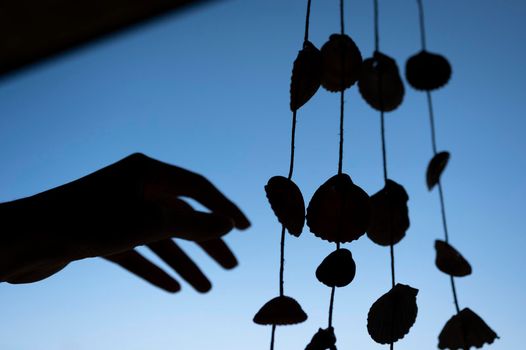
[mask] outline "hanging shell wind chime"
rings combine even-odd
[[[472,347],[480,348],[485,344],[491,344],[498,336],[478,315],[468,308],[460,310],[459,306],[454,278],[467,276],[471,274],[472,270],[471,266],[468,262],[449,242],[448,231],[446,221],[445,205],[442,186],[440,178],[448,163],[450,155],[447,151],[437,152],[435,128],[431,92],[446,85],[451,76],[451,66],[446,58],[438,54],[427,52],[426,43],[423,7],[422,0],[417,0],[419,15],[422,50],[408,59],[406,65],[406,78],[410,85],[417,90],[425,91],[427,99],[431,128],[431,133],[433,156],[427,167],[426,176],[427,187],[430,191],[437,187],[439,195],[445,240],[436,240],[435,244],[436,254],[435,264],[439,270],[449,275],[451,284],[456,313],[453,317],[448,320],[440,333],[438,347],[441,349],[466,350]]]
[[[358,86],[362,97],[372,108],[380,112],[380,125],[382,149],[384,187],[371,197],[371,221],[366,235],[375,243],[381,246],[389,246],[391,255],[391,280],[392,288],[375,302],[368,313],[367,328],[372,339],[376,342],[382,344],[390,344],[391,350],[394,343],[404,337],[416,321],[418,308],[416,302],[418,290],[410,286],[402,284],[396,284],[395,277],[394,252],[394,245],[401,241],[410,225],[407,204],[409,198],[403,186],[388,178],[387,157],[385,135],[385,113],[396,109],[402,102],[405,91],[396,61],[379,50],[379,34],[378,1],[374,0],[374,26],[375,50],[372,56],[364,61]]]
[[[331,288],[328,323],[327,328],[320,328],[307,346],[305,350],[336,350],[336,338],[332,320],[335,292],[335,288],[345,287],[353,281],[356,271],[356,266],[350,250],[341,248],[341,244],[351,242],[358,239],[365,234],[370,222],[370,206],[368,194],[353,182],[348,174],[343,173],[343,133],[344,111],[344,92],[357,82],[361,74],[362,58],[360,51],[352,39],[345,34],[344,23],[343,0],[340,0],[340,33],[330,35],[329,40],[321,47],[321,85],[330,92],[340,92],[340,132],[338,172],[317,189],[309,203],[307,210],[307,224],[311,232],[317,237],[336,244],[336,249],[325,258],[318,267],[315,274],[318,280],[323,284]]]

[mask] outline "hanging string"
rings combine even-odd
[[[436,133],[432,100],[431,93],[430,91],[426,91],[431,133],[431,138],[433,154],[435,157],[437,153]],[[449,243],[449,237],[447,225],[445,203],[442,184],[439,178],[438,183],[438,188],[441,212],[442,221],[445,239],[445,243]],[[426,49],[426,40],[424,14],[422,0],[416,0],[418,5],[419,13],[422,51]],[[454,277],[450,275],[451,286],[456,312],[459,314],[460,310]]]
[[[308,0],[307,4],[307,8],[305,24],[305,31],[304,40],[304,44],[308,41],[309,33],[310,14],[311,4],[311,0]]]
[[[423,50],[426,50],[426,40],[425,27],[424,14],[422,0],[417,0],[417,2],[419,10],[419,21],[420,27],[421,41],[421,45]]]
[[[343,153],[344,131],[344,100],[345,96],[344,92],[345,62],[345,50],[346,49],[342,48],[342,74],[341,85],[342,89],[340,93],[340,130],[339,151],[338,170],[338,174],[342,174],[343,170]],[[332,323],[334,303],[335,291],[335,287],[331,287],[331,291],[329,307],[328,324],[329,327],[332,327]],[[344,0],[340,0],[340,31],[341,35],[345,35],[344,18]],[[338,241],[336,244],[336,250],[340,250],[340,244]]]
[[[378,86],[380,105],[380,123],[381,139],[382,155],[383,173],[384,183],[387,184],[388,177],[387,154],[386,147],[385,118],[383,98],[383,92],[382,69],[380,65],[379,71]],[[379,52],[379,42],[380,38],[379,33],[379,11],[378,0],[373,0],[374,14],[374,34],[375,52]],[[394,246],[392,237],[391,235],[390,254],[391,282],[392,288],[395,286],[395,263]],[[394,343],[390,342],[390,350],[394,350]],[[394,311],[392,316],[394,319]]]
[[[276,325],[272,325],[271,338],[270,346],[270,350],[274,350],[275,337]]]

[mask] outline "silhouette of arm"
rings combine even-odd
[[[251,225],[244,214],[206,179],[198,174],[152,159],[141,154],[134,154],[120,161],[75,181],[36,195],[10,202],[0,204],[0,280],[12,283],[27,283],[39,281],[59,271],[72,261],[92,257],[103,257],[153,284],[170,292],[177,292],[181,287],[176,280],[137,252],[134,248],[141,245],[146,245],[198,291],[205,292],[212,288],[208,279],[171,238],[179,238],[194,241],[210,256],[225,268],[232,268],[238,263],[228,246],[219,238],[234,228],[245,229]],[[190,197],[210,209],[209,213],[194,210],[180,197]]]

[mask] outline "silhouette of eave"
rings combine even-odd
[[[210,2],[209,0],[58,0],[17,0],[3,2],[0,6],[0,59],[0,77],[3,77],[42,60],[51,57],[114,33],[154,18],[160,15],[187,8],[187,7]]]

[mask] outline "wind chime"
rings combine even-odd
[[[292,124],[289,173],[287,177],[274,175],[264,188],[272,209],[281,225],[279,284],[279,295],[263,305],[254,317],[254,323],[272,326],[270,349],[274,349],[276,326],[303,323],[308,317],[298,302],[284,293],[284,254],[286,231],[296,237],[300,236],[306,221],[311,232],[317,237],[335,244],[335,250],[322,261],[314,273],[320,282],[331,288],[327,328],[318,328],[305,350],[336,350],[336,337],[332,321],[336,287],[346,287],[354,279],[356,268],[351,251],[340,246],[358,239],[365,234],[375,243],[390,249],[391,289],[377,300],[370,308],[367,320],[367,329],[372,339],[381,344],[389,344],[392,350],[394,343],[404,337],[416,321],[418,308],[416,302],[418,290],[408,285],[396,284],[394,246],[403,239],[410,224],[407,204],[409,197],[403,186],[388,178],[385,114],[396,109],[402,102],[405,91],[395,60],[379,51],[379,38],[378,0],[374,0],[374,37],[375,49],[372,56],[364,61],[356,44],[344,31],[344,1],[340,0],[340,33],[332,34],[319,51],[309,40],[309,27],[311,0],[307,0],[304,43],[293,65],[290,89],[290,108],[292,112]],[[427,183],[430,190],[438,184],[445,235],[445,241],[436,241],[437,256],[436,263],[440,270],[450,275],[457,314],[450,319],[439,336],[439,348],[444,349],[467,349],[471,346],[479,347],[485,343],[492,343],[497,336],[477,315],[467,308],[459,310],[453,276],[460,277],[471,273],[471,266],[448,242],[444,203],[440,176],[449,158],[449,152],[437,153],[430,91],[445,85],[451,74],[449,63],[442,56],[426,52],[422,5],[421,0],[417,0],[419,8],[422,43],[422,51],[409,59],[406,65],[406,78],[413,88],[426,91],[430,115],[434,156],[427,169]],[[314,96],[320,87],[340,95],[340,116],[338,166],[337,174],[329,179],[316,190],[305,213],[305,204],[301,191],[293,181],[297,111]],[[357,82],[361,97],[374,109],[379,111],[384,187],[370,198],[343,170],[344,101],[345,91]]]
[[[360,93],[366,102],[374,109],[379,111],[384,187],[371,197],[371,222],[366,234],[373,242],[381,246],[388,246],[390,250],[391,289],[377,300],[372,306],[368,314],[367,325],[368,332],[374,341],[381,344],[389,344],[392,350],[394,343],[404,337],[416,321],[417,311],[416,297],[419,291],[408,285],[395,283],[395,264],[394,245],[401,241],[410,225],[407,204],[409,197],[403,186],[388,178],[387,153],[385,130],[385,113],[395,110],[402,102],[404,95],[404,86],[400,76],[398,67],[394,59],[380,52],[379,45],[379,35],[378,0],[373,0],[374,12],[374,45],[375,49],[372,57],[367,59],[363,62],[361,75],[358,85]]]
[[[435,127],[431,91],[438,89],[446,85],[451,76],[451,67],[447,59],[440,55],[427,51],[423,7],[422,0],[417,0],[418,7],[421,39],[421,51],[409,58],[406,64],[406,78],[410,85],[417,90],[426,92],[431,131],[431,138],[433,157],[428,165],[426,173],[426,180],[429,191],[438,186],[444,236],[444,240],[435,240],[436,258],[435,263],[439,270],[450,276],[450,280],[456,312],[446,323],[440,334],[438,348],[443,349],[468,349],[473,346],[479,348],[486,344],[491,344],[498,336],[478,315],[468,308],[460,309],[458,301],[454,277],[462,277],[470,275],[472,271],[470,264],[449,242],[443,189],[440,178],[448,162],[450,155],[447,151],[437,152]]]

